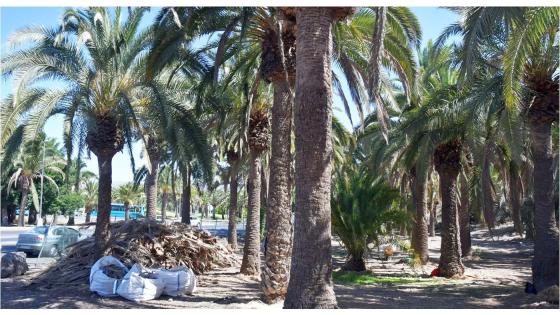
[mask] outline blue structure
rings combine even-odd
[[[124,220],[125,214],[125,209],[124,204],[120,203],[112,203],[111,206],[112,207],[111,212],[111,218],[123,218]],[[130,219],[134,219],[145,216],[145,210],[144,206],[136,205],[134,205],[129,207],[129,217]],[[97,209],[96,209],[91,212],[91,216],[96,218],[97,214]]]

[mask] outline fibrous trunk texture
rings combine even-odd
[[[532,265],[533,284],[538,292],[552,285],[558,285],[559,281],[559,238],[557,222],[555,216],[554,202],[553,198],[554,186],[553,176],[554,172],[552,143],[551,130],[551,123],[536,120],[530,120],[531,135],[533,140],[531,147],[534,166],[534,193],[534,221],[535,231],[534,254]]]
[[[422,264],[426,264],[428,261],[428,226],[426,218],[426,196],[427,174],[420,174],[414,166],[411,172],[412,188],[412,194],[415,207],[415,222],[412,231],[413,235],[411,244],[416,256]]]
[[[162,198],[161,217],[162,215],[161,221],[164,222],[165,222],[166,218],[166,212],[168,201],[169,195],[167,191],[166,191],[162,193]]]
[[[265,257],[265,264],[262,275],[262,287],[266,302],[272,303],[279,299],[284,298],[287,292],[290,268],[292,241],[291,203],[291,193],[290,176],[292,159],[290,150],[291,142],[292,107],[293,101],[289,83],[285,80],[274,81],[274,101],[272,109],[272,135],[270,165],[269,192],[266,215],[267,228],[266,235],[267,243]]]
[[[464,272],[464,267],[461,260],[461,253],[460,234],[458,215],[456,190],[457,177],[461,168],[460,157],[461,145],[459,141],[451,141],[438,147],[434,155],[434,160],[437,172],[439,173],[442,208],[441,254],[440,258],[439,267],[441,276],[448,277],[462,276]]]
[[[150,158],[151,165],[150,170],[146,175],[146,179],[144,181],[144,192],[146,195],[146,217],[149,219],[154,219],[154,221],[156,217],[157,195],[157,180],[159,172],[159,160],[155,154],[154,156]]]
[[[21,195],[19,211],[18,222],[18,226],[24,226],[24,222],[25,210],[27,206],[27,198],[29,193],[30,185],[30,180],[27,176],[21,175],[19,179],[19,187]]]
[[[523,226],[521,218],[521,202],[523,198],[522,180],[520,175],[518,165],[514,162],[512,160],[509,164],[509,176],[510,200],[512,213],[512,217],[514,225],[514,230],[523,238]]]
[[[126,202],[124,203],[125,213],[125,221],[128,221],[129,219],[130,206],[128,202]]]
[[[469,211],[470,204],[469,203],[469,187],[468,182],[465,176],[460,176],[460,196],[458,208],[459,210],[459,219],[460,233],[461,249],[462,257],[465,257],[469,255],[471,251],[471,241],[470,224],[469,220],[470,216]]]
[[[295,201],[296,205],[293,249],[288,290],[283,308],[335,308],[337,304],[332,281],[330,193],[331,189],[332,154],[331,130],[332,118],[332,72],[331,67],[332,45],[332,28],[333,20],[343,16],[343,10],[323,7],[297,8],[296,63],[295,125],[296,143],[296,177],[295,181],[296,191]]]
[[[96,115],[95,127],[89,130],[86,138],[86,142],[91,151],[97,156],[99,173],[98,198],[97,209],[98,209],[96,225],[94,234],[95,246],[95,256],[100,257],[104,256],[110,234],[109,227],[110,222],[111,206],[112,164],[112,159],[117,152],[122,150],[124,145],[124,135],[122,129],[120,129],[116,120],[108,113],[100,113]]]
[[[229,188],[230,188],[229,200],[228,219],[228,242],[233,250],[237,250],[237,218],[238,196],[238,185],[237,162],[237,157],[234,162],[234,159],[229,162],[231,166],[230,177],[231,175]]]
[[[260,153],[252,152],[251,151],[249,175],[247,187],[248,203],[248,210],[244,249],[243,254],[243,258],[240,273],[247,275],[258,275],[260,272],[260,196],[261,183],[260,172]]]
[[[181,222],[187,224],[191,224],[190,215],[191,217],[191,187],[190,170],[187,166],[187,168],[181,170],[182,179],[181,212]]]
[[[490,231],[494,228],[495,222],[495,215],[496,193],[495,188],[492,181],[490,171],[490,151],[489,144],[485,145],[483,157],[481,172],[481,184],[482,201],[484,218],[488,228]]]

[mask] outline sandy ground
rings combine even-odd
[[[524,283],[530,280],[530,269],[532,244],[514,235],[511,226],[506,226],[496,231],[493,241],[484,229],[472,232],[474,255],[464,261],[466,270],[464,279],[454,280],[440,279],[431,283],[355,285],[335,284],[335,290],[340,308],[558,308],[558,306],[544,302],[537,302],[536,296],[524,294]],[[260,301],[259,278],[243,276],[238,273],[239,267],[235,267],[213,271],[198,277],[199,285],[194,295],[171,298],[163,296],[155,300],[137,303],[120,298],[103,298],[89,291],[88,285],[44,288],[29,285],[34,276],[41,270],[34,269],[24,276],[1,280],[1,308],[282,308],[282,303],[267,305]],[[398,263],[398,257],[387,262],[376,259],[375,251],[368,261],[368,268],[377,276],[395,276],[418,277],[426,276],[438,265],[440,237],[430,237],[430,263],[423,268],[414,268],[402,263]],[[343,249],[335,239],[333,245],[333,262],[336,270],[343,263],[345,254]]]

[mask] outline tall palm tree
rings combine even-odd
[[[171,191],[171,169],[168,165],[164,165],[163,169],[158,178],[159,184],[159,188],[161,196],[161,213],[162,219],[161,217],[162,222],[165,222],[166,216],[167,207],[169,200],[169,195]]]
[[[333,308],[337,305],[332,283],[332,276],[330,224],[330,192],[332,148],[331,136],[332,122],[332,72],[331,68],[332,48],[332,26],[334,21],[344,18],[351,13],[352,9],[315,8],[297,8],[296,13],[297,26],[296,41],[296,86],[294,118],[295,123],[296,143],[296,203],[294,237],[289,285],[284,305],[285,308]]]
[[[130,206],[136,204],[139,197],[140,193],[136,188],[133,183],[128,183],[123,185],[122,185],[115,189],[114,194],[114,198],[118,201],[123,202],[125,211],[125,221],[128,221],[130,217]]]
[[[16,171],[12,174],[8,183],[8,193],[12,186],[16,187],[20,193],[20,198],[18,226],[24,226],[24,217],[27,206],[27,199],[30,192],[32,195],[32,199],[35,209],[39,209],[39,196],[33,180],[37,178],[42,178],[53,184],[58,190],[58,186],[53,178],[42,172],[42,170],[53,172],[60,174],[64,177],[64,172],[62,169],[65,164],[64,160],[59,156],[54,154],[45,152],[45,160],[42,159],[43,154],[43,142],[46,141],[44,134],[40,134],[37,139],[29,141],[24,144],[20,153],[14,164]],[[32,224],[35,222],[28,222]]]
[[[268,110],[260,103],[252,109],[249,120],[247,144],[249,148],[249,173],[247,181],[248,209],[247,222],[242,264],[241,265],[241,273],[249,275],[256,275],[260,274],[260,214],[261,204],[260,200],[261,196],[261,154],[269,148],[269,141],[270,133],[269,129]]]
[[[13,44],[28,43],[32,45],[7,56],[2,60],[4,74],[21,73],[21,86],[28,86],[39,80],[46,78],[56,78],[65,82],[64,87],[50,90],[50,96],[47,102],[37,102],[33,109],[31,131],[39,126],[53,113],[63,113],[65,117],[65,144],[68,151],[72,151],[72,138],[80,134],[79,145],[85,144],[97,156],[99,169],[98,214],[95,233],[96,255],[103,256],[108,238],[111,206],[112,157],[121,150],[127,142],[130,146],[135,118],[134,92],[144,84],[143,68],[137,57],[144,51],[150,39],[149,31],[139,35],[139,24],[146,8],[131,9],[126,20],[121,21],[121,8],[116,8],[113,13],[108,8],[91,8],[82,10],[68,9],[63,14],[61,27],[55,29],[41,28],[25,28],[16,32],[11,38]]]
[[[548,7],[514,8],[490,8],[472,7],[458,10],[463,22],[449,27],[446,34],[462,34],[465,51],[463,58],[463,71],[467,80],[471,78],[474,72],[472,65],[475,59],[481,52],[481,43],[488,37],[505,34],[505,49],[501,65],[504,76],[503,92],[506,108],[511,111],[523,111],[529,126],[531,137],[531,150],[534,168],[533,176],[534,180],[533,197],[535,201],[534,218],[536,230],[534,254],[532,266],[533,284],[538,291],[553,285],[558,285],[558,228],[554,213],[554,174],[551,133],[551,126],[558,123],[559,102],[558,97],[559,78],[557,69],[559,64],[557,39],[558,25],[560,18],[557,8]]]

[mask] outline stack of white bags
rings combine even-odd
[[[110,256],[106,256],[98,260],[93,266],[90,272],[90,291],[95,292],[100,295],[106,297],[116,296],[118,295],[136,302],[149,300],[157,298],[161,295],[177,296],[187,294],[193,294],[196,288],[196,277],[191,269],[184,267],[180,267],[168,270],[164,269],[154,269],[144,268],[137,264],[133,265],[129,271],[117,258]],[[108,276],[100,269],[107,265],[112,265],[123,270],[126,274],[123,279],[115,279]]]

